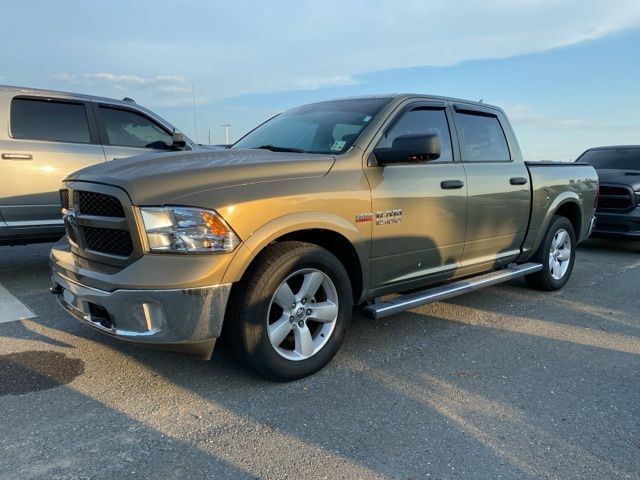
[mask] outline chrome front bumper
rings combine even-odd
[[[121,289],[110,292],[83,285],[67,278],[53,269],[52,276],[53,284],[52,293],[55,293],[60,304],[77,319],[99,331],[124,340],[155,345],[161,348],[166,347],[173,350],[190,351],[206,356],[200,347],[189,350],[188,345],[204,346],[204,350],[212,350],[216,338],[220,336],[226,306],[231,288],[231,284],[225,284],[199,288],[152,290],[133,290]],[[181,344],[186,348],[176,348]]]

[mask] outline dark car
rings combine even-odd
[[[634,146],[613,146],[593,148],[584,152],[576,161],[590,163],[596,170],[600,178],[599,191],[599,201],[596,213],[597,220],[593,236],[597,237],[620,238],[631,238],[640,239],[640,145]]]

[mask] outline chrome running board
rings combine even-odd
[[[374,319],[380,319],[403,311],[430,303],[447,299],[486,287],[498,284],[542,270],[543,265],[536,263],[527,263],[519,265],[512,264],[507,268],[446,284],[420,291],[394,297],[388,300],[373,303],[364,307],[364,314]]]

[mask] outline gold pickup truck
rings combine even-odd
[[[273,117],[226,150],[154,154],[100,164],[68,175],[60,192],[66,235],[51,251],[52,291],[71,314],[96,329],[114,337],[210,357],[217,337],[225,335],[241,359],[261,375],[277,380],[291,380],[314,373],[330,362],[344,339],[355,306],[374,319],[522,276],[536,289],[553,290],[563,287],[571,274],[577,245],[593,230],[598,181],[595,169],[584,163],[525,163],[505,113],[495,106],[455,99],[416,95],[395,95],[344,99],[305,105]]]

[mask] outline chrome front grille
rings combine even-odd
[[[77,239],[76,235],[75,230],[68,219],[69,218],[64,218],[64,223],[66,234],[70,241],[74,243],[75,244],[77,244]]]
[[[635,194],[631,188],[625,185],[601,184],[599,188],[599,200],[597,208],[597,211],[605,213],[612,213],[616,212],[623,213],[632,210],[635,206]]]
[[[60,195],[65,228],[73,252],[85,258],[117,266],[124,266],[129,263],[142,253],[140,242],[136,234],[136,224],[130,202],[126,193],[115,187],[77,182],[70,182],[68,189],[61,190]]]

